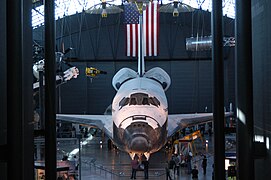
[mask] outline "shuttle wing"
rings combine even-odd
[[[205,123],[210,122],[213,120],[213,113],[197,113],[193,114],[174,114],[168,115],[168,137],[172,136],[174,133],[181,129],[188,127]],[[233,115],[233,113],[231,112],[226,112],[224,117],[228,117]]]
[[[56,117],[57,120],[69,122],[80,124],[95,126],[104,131],[106,135],[110,138],[114,137],[113,136],[113,127],[112,116],[110,115],[81,115],[63,114],[57,114]]]

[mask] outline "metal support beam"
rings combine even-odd
[[[43,77],[44,75],[43,70],[40,70],[39,73],[39,103],[40,119],[40,129],[44,130],[45,128],[44,113],[44,87],[43,83],[44,79]]]
[[[235,35],[237,44],[236,45],[235,64],[236,62],[236,90],[237,124],[237,173],[238,179],[243,180],[253,180],[254,178],[253,141],[253,94],[252,61],[252,46],[251,13],[251,0],[241,0],[236,2],[236,8]]]
[[[1,84],[0,91],[0,101],[1,105],[0,112],[0,151],[8,152],[7,147],[7,105],[6,107],[7,101],[7,88],[6,84],[7,76],[7,64],[6,66],[7,60],[7,52],[6,48],[7,48],[6,44],[7,40],[7,33],[6,35],[7,30],[7,26],[3,26],[6,25],[7,20],[6,7],[6,0],[2,1],[0,1],[0,5],[1,9],[0,14],[0,21],[3,25],[0,26],[0,40],[1,38],[0,45],[0,60],[1,64],[0,69],[0,81],[2,85]],[[1,179],[6,180],[7,178],[7,156],[2,155],[0,159],[0,169]]]
[[[213,72],[213,105],[214,127],[214,140],[215,138],[214,147],[214,176],[216,180],[221,180],[225,179],[225,149],[224,126],[224,74],[223,69],[224,71],[223,65],[224,61],[223,58],[223,42],[222,19],[222,0],[212,0],[212,50]]]
[[[22,157],[20,152],[18,152],[22,150],[22,139],[21,141],[22,133],[22,111],[21,107],[22,101],[22,83],[21,79],[22,69],[22,41],[21,37],[22,33],[22,21],[15,23],[17,19],[20,19],[21,9],[22,3],[20,0],[18,1],[10,0],[12,1],[7,1],[7,37],[8,35],[7,44],[7,52],[9,60],[7,63],[7,69],[13,69],[11,70],[17,73],[11,73],[7,77],[7,97],[8,95],[7,104],[7,125],[8,139],[7,137],[8,145],[8,150],[11,155],[8,161],[8,179],[16,179],[20,178],[23,173],[21,168],[13,174],[14,169],[17,167],[22,167]]]
[[[82,169],[81,164],[82,166],[81,155],[81,138],[82,140],[81,133],[79,137],[78,135],[78,139],[79,153],[78,161],[79,165],[78,163],[79,167],[79,180],[83,179],[82,178]]]
[[[55,21],[54,0],[45,0],[45,170],[46,180],[55,180],[56,178],[56,120],[56,84],[55,80],[56,76],[55,61]]]
[[[14,0],[6,1],[6,10],[7,54],[6,63],[7,61],[7,114],[7,145],[9,154],[8,159],[8,175],[7,179],[33,180],[34,176],[33,137],[33,127],[32,123],[33,118],[32,99],[33,95],[32,90],[32,36],[31,15],[32,1]],[[7,157],[7,154],[3,155]]]

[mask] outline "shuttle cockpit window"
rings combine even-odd
[[[144,97],[142,101],[142,105],[150,105],[149,102],[148,97]]]
[[[160,107],[160,101],[155,97],[151,97],[149,98],[150,104],[151,104],[158,107],[159,105]]]
[[[130,102],[129,105],[149,105],[148,96],[148,94],[142,93],[133,93],[135,94],[131,94],[130,98]]]
[[[124,106],[128,105],[129,103],[129,99],[131,98],[125,97],[119,102],[120,109],[121,108]]]
[[[132,93],[130,97],[124,97],[119,103],[120,109],[125,106],[127,105],[131,106],[129,105],[152,105],[157,107],[160,106],[160,101],[155,97],[149,97],[148,94],[142,93],[134,93],[133,95]]]
[[[131,97],[130,100],[129,105],[137,105],[137,102],[135,97]]]

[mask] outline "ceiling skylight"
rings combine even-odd
[[[56,19],[75,14],[76,12],[80,13],[83,9],[86,10],[95,5],[101,3],[101,0],[55,0],[55,17]],[[204,10],[212,11],[212,0],[181,0],[179,1],[183,3],[191,6],[195,8],[200,9],[200,8]],[[34,28],[44,24],[44,6],[39,6],[32,9],[32,27]],[[234,18],[235,16],[235,0],[223,0],[223,14],[229,16],[227,17]],[[107,2],[111,4],[120,5],[121,5],[122,1],[123,0],[108,0]],[[174,1],[170,0],[159,0],[164,4],[171,3]]]

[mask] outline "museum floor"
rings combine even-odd
[[[127,153],[120,151],[114,148],[108,150],[106,138],[98,137],[93,137],[83,141],[80,146],[81,166],[81,170],[79,168],[78,172],[81,173],[81,180],[100,180],[115,179],[113,180],[122,179],[130,179],[131,173],[131,167],[130,163],[131,159]],[[199,172],[199,180],[211,180],[213,168],[212,169],[213,159],[213,139],[207,136],[204,138],[205,148],[198,148],[197,155],[194,156],[192,160],[192,166],[197,165]],[[151,155],[149,162],[149,179],[166,179],[166,173],[165,169],[167,161],[172,152],[169,153],[167,149],[163,149],[158,152]],[[58,144],[58,155],[61,159],[62,154],[66,152],[70,152],[74,149],[79,148],[78,141],[62,141],[60,140]],[[179,176],[175,175],[174,179],[179,180],[185,180],[192,179],[191,174],[188,174],[187,167],[181,167]],[[202,158],[202,154],[205,154],[207,157],[207,171],[206,175],[203,175],[203,170],[201,166]],[[144,171],[137,171],[137,179],[144,179]],[[202,141],[197,141],[198,145],[202,146]],[[77,157],[79,154],[77,151]]]

